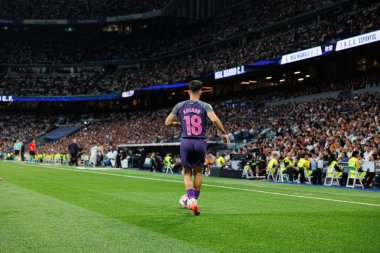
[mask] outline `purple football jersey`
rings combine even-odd
[[[213,108],[208,104],[204,102],[200,101],[194,101],[189,100],[178,103],[173,109],[172,114],[180,117],[182,129],[181,137],[184,138],[205,139],[206,137],[207,117],[207,113],[213,111]]]

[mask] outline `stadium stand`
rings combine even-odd
[[[116,0],[98,0],[94,1],[82,0],[77,1],[73,0],[66,1],[62,0],[45,0],[41,1],[31,0],[24,1],[20,0],[11,1],[7,0],[1,0],[0,3],[2,7],[0,11],[0,17],[4,19],[69,19],[73,18],[78,19],[84,19],[97,18],[145,12],[161,8],[170,1],[166,0],[154,0],[146,1],[130,0],[126,1]]]
[[[66,136],[67,136],[80,129],[80,127],[78,126],[65,126],[63,127],[59,127],[56,129],[50,132],[43,136],[45,138],[51,140],[57,140]]]
[[[242,98],[219,101],[215,107],[221,118],[226,124],[236,140],[255,141],[244,149],[236,150],[238,152],[259,147],[268,151],[281,149],[285,153],[289,152],[298,153],[308,151],[323,152],[326,146],[333,145],[338,157],[343,152],[351,153],[354,148],[363,149],[367,143],[373,148],[378,148],[380,130],[377,119],[379,114],[378,109],[379,93],[357,95],[346,98],[323,98],[307,102],[302,102],[297,104],[293,102],[279,105],[270,105],[269,102],[299,96],[335,90],[349,90],[380,86],[380,80],[378,75],[371,75],[359,78],[305,88],[299,93],[297,86],[292,90],[287,88],[279,89],[272,93],[265,89],[265,95],[256,95],[255,99],[249,98]],[[171,108],[166,108],[154,111],[144,111],[114,114],[102,118],[81,129],[73,134],[39,148],[39,152],[65,153],[68,145],[75,139],[81,144],[84,151],[89,152],[91,146],[97,144],[110,145],[165,142],[178,141],[178,133],[171,129],[165,128],[161,122]],[[22,124],[15,124],[20,118],[13,118],[8,121],[4,120],[3,133],[7,138],[5,142],[6,148],[11,148],[13,140],[22,132],[20,139],[31,140],[30,136],[39,136],[35,129],[40,129],[42,133],[55,126],[58,119],[54,117],[41,118],[38,122],[31,117]],[[213,140],[218,134],[212,129],[209,133],[209,139]],[[267,103],[266,107],[257,106],[263,102]],[[61,116],[61,121],[70,121]],[[149,121],[149,128],[145,127]],[[73,118],[70,122],[76,122]]]
[[[379,11],[380,5],[376,4],[345,15],[332,17],[328,20],[324,20],[271,36],[258,39],[247,40],[242,46],[222,47],[212,53],[201,56],[189,54],[185,56],[171,57],[158,62],[147,63],[144,67],[137,70],[124,69],[106,70],[101,67],[94,71],[85,71],[68,75],[37,75],[14,73],[6,73],[2,81],[3,94],[15,95],[19,92],[23,94],[35,95],[43,91],[53,95],[76,95],[91,92],[95,94],[134,89],[139,87],[150,86],[155,84],[170,83],[187,80],[209,74],[216,70],[250,63],[261,60],[277,59],[280,55],[305,48],[309,48],[316,44],[328,43],[337,39],[370,31],[380,26],[379,20],[376,15]],[[155,42],[143,49],[135,50],[128,40],[124,42],[123,37],[114,40],[112,36],[104,44],[104,38],[99,40],[92,38],[85,40],[81,40],[79,35],[79,39],[71,40],[66,44],[62,44],[56,41],[40,47],[43,51],[35,52],[29,44],[15,43],[16,47],[12,47],[12,43],[6,42],[0,42],[6,44],[0,46],[0,63],[28,63],[33,62],[31,55],[38,55],[36,62],[59,63],[69,63],[106,60],[118,60],[132,57],[129,52],[124,52],[123,48],[133,48],[129,51],[137,57],[151,57],[155,55],[139,55],[139,52],[148,52],[158,48]],[[168,46],[154,51],[171,56],[167,49],[182,50],[169,42],[162,43]],[[141,46],[147,44],[138,39],[134,43]],[[193,47],[192,43],[179,43],[179,44]],[[53,91],[48,89],[48,87],[58,87]],[[20,85],[23,89],[17,89]]]
[[[13,144],[16,139],[19,139],[25,143],[27,143],[34,139],[36,139],[43,136],[50,131],[59,126],[69,124],[71,123],[76,124],[78,120],[77,116],[72,115],[66,116],[57,115],[59,116],[33,115],[34,114],[29,115],[23,114],[12,115],[0,114],[0,143],[2,143],[2,150],[7,150],[13,147]]]
[[[364,1],[357,5],[345,5],[346,1],[275,1],[238,5],[233,11],[227,10],[205,24],[197,23],[186,26],[186,31],[160,31],[150,34],[152,30],[138,31],[132,34],[104,33],[97,31],[65,33],[54,32],[31,37],[29,32],[1,31],[5,39],[0,41],[0,64],[5,67],[0,69],[0,95],[25,96],[37,96],[42,94],[52,96],[81,95],[115,93],[154,85],[187,81],[194,78],[208,77],[217,70],[264,60],[278,61],[284,54],[334,42],[341,39],[375,30],[380,27],[378,16],[380,5],[375,1]],[[259,148],[268,155],[273,151],[279,151],[282,158],[288,153],[297,156],[305,152],[326,158],[327,150],[341,159],[343,153],[347,157],[355,150],[374,154],[371,159],[367,154],[366,159],[377,161],[379,144],[378,105],[379,94],[371,92],[353,96],[353,90],[380,86],[379,74],[367,75],[356,78],[327,82],[299,84],[291,86],[270,86],[253,92],[255,98],[243,97],[218,100],[215,109],[226,124],[233,140],[242,145],[231,153],[246,154]],[[78,117],[54,116],[41,116],[38,121],[34,117],[13,115],[2,122],[2,150],[9,150],[17,138],[26,142],[39,136],[43,136],[61,124],[61,119],[75,123],[79,126],[52,139],[57,140],[39,146],[37,152],[47,154],[66,154],[68,145],[76,139],[86,155],[94,145],[112,146],[122,144],[178,142],[178,133],[163,126],[162,120],[171,108],[103,115],[100,120],[83,127]],[[152,5],[142,7],[137,4],[133,10],[127,8],[131,1],[120,7],[121,1],[106,2],[107,8],[100,1],[88,8],[82,8],[88,1],[45,1],[37,11],[32,7],[35,3],[30,1],[27,9],[20,8],[13,14],[6,11],[21,3],[5,1],[0,17],[37,18],[85,18],[103,17],[111,13],[124,14],[149,10],[165,5],[167,1],[152,1]],[[209,140],[219,140],[215,129],[209,132]],[[64,66],[65,72],[55,71],[51,66]],[[75,69],[77,64],[90,67]],[[327,92],[336,92],[332,99]],[[307,23],[301,18],[309,15]],[[340,8],[329,10],[335,6]],[[55,12],[47,11],[54,8]]]

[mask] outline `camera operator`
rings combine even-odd
[[[257,179],[260,176],[265,175],[266,172],[265,172],[267,161],[267,157],[263,149],[260,149],[258,155],[257,153],[255,154],[256,162],[255,171],[256,175],[255,175]]]
[[[163,158],[162,157],[158,151],[155,156],[156,163],[156,167],[155,170],[159,172],[162,172],[164,168]]]

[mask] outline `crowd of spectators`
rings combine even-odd
[[[313,153],[323,158],[328,157],[329,153],[334,153],[339,160],[350,156],[355,149],[367,155],[363,158],[367,161],[380,161],[380,135],[379,102],[380,97],[378,93],[359,95],[353,98],[344,99],[336,98],[331,98],[297,104],[291,103],[282,105],[253,108],[248,106],[228,108],[218,104],[214,108],[231,133],[236,136],[243,132],[256,133],[254,142],[246,147],[234,151],[234,153],[246,153],[250,150],[262,149],[265,154],[270,155],[274,150],[284,157],[290,152],[294,157],[302,153]],[[133,115],[112,115],[109,119],[96,123],[85,128],[73,135],[42,147],[39,152],[60,152],[65,153],[68,145],[76,138],[83,148],[87,152],[93,145],[105,144],[109,145],[146,143],[153,142],[165,142],[178,139],[179,132],[170,128],[165,128],[162,122],[170,109],[166,108],[158,111],[133,113]],[[210,126],[209,139],[215,138],[218,133]]]
[[[36,51],[39,56],[35,61],[41,63],[73,63],[104,60],[114,60],[136,58],[145,58],[166,55],[192,48],[208,43],[230,37],[239,33],[257,29],[263,26],[282,20],[282,16],[290,18],[302,12],[312,10],[317,6],[329,5],[333,1],[325,1],[305,0],[296,2],[275,0],[276,1],[266,1],[253,4],[248,8],[244,6],[240,9],[229,12],[225,12],[213,20],[208,21],[201,25],[190,26],[185,29],[172,31],[172,29],[155,33],[149,30],[148,34],[135,32],[131,35],[97,34],[86,34],[83,36],[79,33],[71,34],[57,34],[53,36],[42,36],[40,40],[34,46],[30,45],[31,34],[26,33],[24,37],[14,38],[14,40],[21,41],[32,51]],[[9,59],[6,54],[3,60],[0,58],[2,62],[19,63],[18,59]],[[361,22],[371,22],[373,18],[369,17],[369,20],[364,18]],[[329,20],[323,21],[328,23],[337,21]],[[347,27],[357,25],[349,23]],[[353,13],[359,15],[364,13]],[[362,27],[367,25],[361,23]],[[343,17],[338,17],[339,21]],[[303,36],[311,37],[307,34]]]
[[[290,17],[300,12],[296,10],[308,11],[315,6],[324,5],[331,2],[324,2],[318,5],[318,1],[310,0],[305,0],[300,3],[289,2],[276,0],[277,1],[264,1],[259,3],[253,4],[248,9],[244,6],[232,13],[228,12],[222,14],[213,20],[209,21],[202,25],[189,26],[184,29],[173,31],[170,29],[153,33],[149,30],[149,39],[147,40],[147,33],[140,34],[136,32],[131,35],[109,34],[111,33],[101,34],[77,33],[64,35],[60,34],[39,35],[39,40],[31,46],[31,38],[32,34],[27,33],[22,36],[8,39],[16,41],[29,51],[33,51],[38,57],[34,60],[39,63],[73,63],[104,60],[114,60],[149,57],[154,57],[168,54],[191,48],[228,37],[247,30],[258,28],[263,25],[269,24],[278,20],[278,15],[273,15],[273,13],[281,13],[285,16]],[[22,58],[7,59],[9,51],[4,51],[6,57],[1,61],[12,63],[28,63]],[[266,10],[266,15],[262,16],[262,10]],[[292,8],[283,8],[283,4],[286,5]],[[14,48],[18,49],[21,45],[15,45]],[[4,47],[11,43],[4,42]],[[31,61],[31,55],[26,55],[30,57],[27,60]],[[82,10],[87,8],[80,8],[76,10]],[[261,8],[260,15],[258,13]]]
[[[121,0],[59,0],[0,0],[0,18],[3,19],[89,19],[109,17],[129,14],[146,12],[162,8],[164,6],[170,1],[167,0],[150,0],[146,1],[134,0],[129,0],[125,1]]]
[[[89,72],[83,72],[75,74],[37,75],[31,75],[27,74],[21,75],[5,75],[0,82],[1,82],[0,89],[1,94],[26,96],[35,95],[39,96],[40,94],[56,96],[69,95],[79,95],[100,94],[117,92],[121,92],[120,87],[123,87],[117,81],[116,77],[111,78],[110,72],[106,76],[103,70],[93,71]]]
[[[371,94],[366,93],[347,99],[331,98],[297,104],[292,103],[279,106],[272,106],[266,107],[255,112],[254,118],[257,118],[261,128],[266,130],[264,135],[259,134],[255,143],[247,148],[259,148],[265,150],[268,155],[273,151],[278,151],[284,158],[288,152],[295,156],[301,153],[314,153],[322,157],[329,152],[335,153],[337,157],[341,158],[350,156],[355,149],[363,152],[368,149],[372,153],[378,155],[378,150],[380,142],[379,102],[379,93]],[[375,159],[368,156],[367,161]],[[243,149],[239,152],[248,152]],[[376,162],[380,158],[376,156]],[[267,137],[272,135],[272,139]]]
[[[227,100],[213,101],[214,109],[226,126],[232,139],[236,141],[241,137],[255,142],[233,152],[240,153],[245,153],[252,149],[261,148],[267,155],[274,151],[278,152],[283,156],[289,153],[296,155],[306,152],[321,156],[333,151],[339,159],[349,156],[355,150],[367,152],[365,160],[379,160],[378,151],[380,143],[379,93],[318,99],[319,100],[298,103],[290,102],[279,105],[271,105],[266,102],[296,96],[303,96],[317,92],[373,86],[379,86],[380,82],[379,76],[372,75],[339,82],[320,85],[318,91],[311,87],[304,87],[302,93],[296,93],[297,89],[278,89],[275,93],[265,88],[266,94]],[[177,129],[164,127],[163,121],[172,108],[164,108],[157,110],[137,111],[107,115],[101,115],[98,120],[82,127],[80,131],[66,137],[39,147],[37,152],[44,153],[66,153],[68,145],[75,139],[84,152],[89,152],[91,147],[97,145],[113,146],[123,144],[155,143],[179,141],[179,133]],[[44,117],[8,116],[2,120],[2,137],[5,148],[10,148],[16,138],[26,141],[34,138],[44,133],[59,123],[75,122],[74,118],[69,120],[64,117]],[[218,134],[214,128],[210,126],[208,133],[208,140],[219,140]]]
[[[158,111],[143,111],[118,114],[112,114],[99,121],[90,124],[82,128],[81,131],[75,133],[67,137],[40,147],[40,152],[45,153],[54,152],[63,153],[67,152],[67,146],[72,143],[75,138],[79,146],[85,151],[89,151],[92,146],[99,145],[106,145],[135,144],[151,142],[160,142],[170,140],[173,136],[173,129],[166,128],[162,122],[165,119],[168,109],[163,109]]]
[[[79,122],[79,117],[76,115],[52,115],[48,116],[39,114],[40,115],[30,114],[0,114],[0,151],[7,150],[13,147],[13,143],[18,139],[22,141],[26,144],[34,139],[36,139],[53,130],[60,125],[75,124]]]
[[[147,1],[131,0],[126,1],[118,0],[98,0],[94,1],[82,0],[78,1],[50,0],[44,0],[40,1],[32,0],[25,1],[19,0],[1,0],[0,3],[2,7],[0,11],[0,18],[5,19],[86,19],[106,17],[129,14],[134,13],[138,13],[160,9],[168,3],[168,0],[151,0]],[[235,32],[238,30],[244,30],[253,25],[264,25],[309,11],[314,10],[318,7],[326,6],[338,0],[319,1],[315,0],[306,0],[298,1],[296,5],[291,1],[286,1],[274,0],[272,1],[252,1],[242,6],[246,10],[241,13],[242,17],[233,17],[229,16],[223,21],[219,20],[219,25],[224,27],[232,22],[237,23],[236,29],[232,29],[229,25],[227,32]],[[249,17],[256,13],[261,13],[261,18],[256,14],[253,19]],[[281,10],[280,14],[278,14],[277,10]]]
[[[215,52],[208,55],[200,56],[186,55],[148,64],[137,70],[118,69],[110,71],[101,70],[89,71],[64,76],[60,75],[38,76],[23,76],[7,74],[1,82],[4,92],[14,95],[19,93],[33,95],[43,92],[53,95],[84,94],[88,91],[95,93],[105,93],[128,90],[140,87],[158,84],[189,80],[221,69],[267,59],[277,59],[281,55],[315,45],[321,45],[341,38],[374,30],[380,26],[377,14],[380,10],[380,5],[375,5],[356,12],[336,17],[331,20],[326,20],[303,26],[287,32],[260,39],[247,40],[245,44],[224,48],[220,48]],[[44,47],[40,54],[33,54],[28,46],[15,44],[22,50],[15,50],[11,43],[5,42],[5,46],[0,46],[0,62],[10,62],[9,57],[15,57],[13,60],[25,63],[31,62],[30,55],[40,55],[40,60],[48,62],[51,57],[64,57],[63,62],[76,62],[77,55],[81,61],[91,59],[86,57],[94,56],[91,60],[112,59],[121,59],[130,56],[129,51],[122,49],[129,48],[129,44],[125,48],[125,43],[118,44],[116,40],[112,40],[112,45],[101,40],[98,46],[89,46],[85,43],[81,46],[68,44],[71,45],[66,48],[59,44],[52,43],[52,47]],[[158,43],[152,51],[170,53],[164,48],[160,48]],[[136,51],[148,52],[150,47]],[[172,44],[166,44],[168,48],[177,48]],[[55,58],[54,62],[62,61]],[[187,43],[178,43],[183,46]]]

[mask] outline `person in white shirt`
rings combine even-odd
[[[313,144],[311,144],[310,140],[307,145],[306,150],[307,148],[309,152],[313,150],[315,147]]]
[[[98,148],[96,145],[92,147],[90,151],[90,160],[89,165],[93,167],[95,167],[97,163]]]
[[[225,165],[230,165],[230,154],[228,153],[226,153],[224,157],[225,161]]]
[[[373,153],[369,145],[367,143],[364,149],[365,151],[363,155],[364,161],[369,162],[367,161],[372,161],[373,157]]]
[[[112,151],[111,149],[107,154],[107,158],[108,158],[110,162],[112,167],[115,167],[116,159],[118,153],[115,147],[112,147]]]

